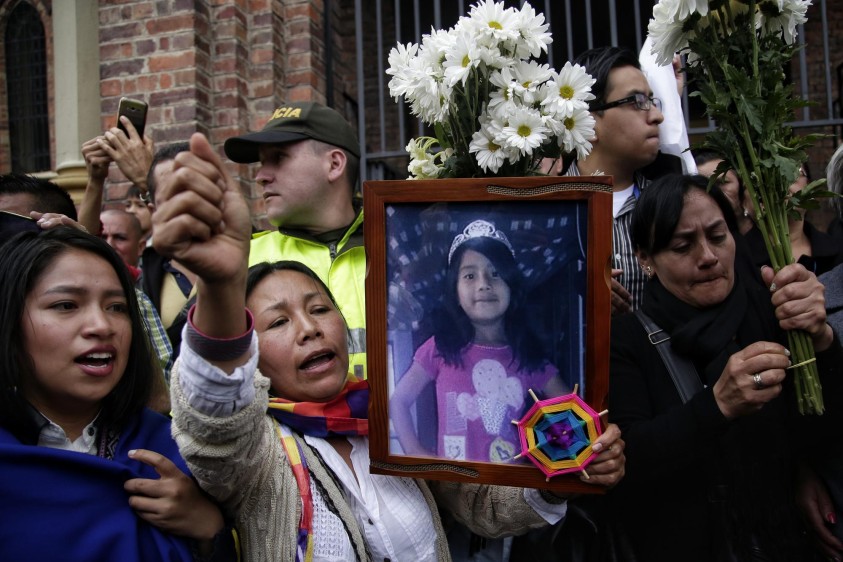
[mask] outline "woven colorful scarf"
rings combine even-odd
[[[302,504],[302,509],[297,540],[296,562],[311,562],[313,558],[313,535],[312,531],[313,505],[308,467],[300,442],[295,439],[293,431],[307,435],[323,438],[333,435],[368,435],[368,383],[349,374],[344,387],[338,396],[328,402],[323,403],[309,402],[294,402],[280,398],[270,398],[267,411],[276,421],[275,427],[292,469],[298,488]]]
[[[369,389],[367,380],[360,380],[349,373],[344,387],[337,397],[328,402],[321,403],[313,402],[295,402],[280,398],[270,398],[267,412],[280,422],[296,432],[315,437],[325,438],[331,435],[368,435],[368,407]]]

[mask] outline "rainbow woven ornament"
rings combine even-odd
[[[592,444],[603,433],[598,413],[585,403],[576,393],[577,392],[544,400],[538,400],[534,393],[530,391],[535,403],[518,422],[513,419],[513,424],[517,425],[521,446],[521,453],[514,458],[526,457],[549,478],[574,471],[583,471],[598,453],[593,451]]]

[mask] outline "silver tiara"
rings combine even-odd
[[[502,231],[496,229],[493,223],[483,220],[476,220],[467,225],[464,229],[462,233],[457,235],[452,242],[448,256],[448,264],[450,265],[453,254],[459,246],[471,239],[485,237],[491,238],[504,244],[514,257],[515,253],[512,246],[507,237]]]

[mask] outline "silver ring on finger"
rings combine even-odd
[[[766,385],[764,384],[760,373],[756,373],[752,375],[752,378],[756,389],[759,390],[766,388]]]

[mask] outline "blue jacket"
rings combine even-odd
[[[188,540],[164,532],[138,517],[129,504],[123,485],[130,478],[159,478],[153,467],[127,457],[130,450],[140,448],[153,450],[169,458],[185,473],[189,473],[170,434],[170,420],[149,410],[144,410],[119,436],[113,459],[22,443],[7,430],[0,429],[0,560],[61,560],[67,562],[84,562],[94,560],[111,560],[125,562],[142,562],[152,560],[171,562],[188,561],[192,559]]]

